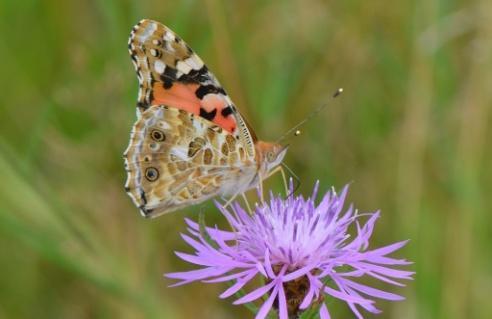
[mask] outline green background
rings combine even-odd
[[[384,312],[379,318],[492,318],[491,188],[492,184],[490,129],[492,98],[492,2],[488,0],[344,1],[299,0],[255,1],[120,1],[108,0],[74,1],[0,0],[0,318],[251,318],[250,312],[216,296],[227,287],[223,284],[197,284],[168,289],[169,282],[161,274],[193,268],[176,258],[174,250],[191,251],[178,236],[185,229],[184,216],[196,218],[199,209],[206,211],[207,223],[225,226],[223,219],[210,203],[148,221],[141,217],[123,190],[125,176],[122,157],[135,116],[137,81],[127,50],[127,40],[132,26],[144,17],[162,21],[187,41],[211,68],[262,139],[273,140],[328,100],[338,86],[346,89],[343,95],[303,127],[301,136],[293,138],[285,161],[303,181],[299,193],[309,194],[315,180],[320,179],[323,190],[351,183],[349,199],[362,211],[383,210],[375,231],[372,247],[411,238],[409,245],[394,255],[414,260],[415,280],[405,288],[377,286],[405,295],[406,302],[377,302]],[[328,301],[334,318],[353,318],[343,303]],[[276,176],[266,185],[280,191],[280,176]]]

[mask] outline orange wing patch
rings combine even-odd
[[[203,62],[189,47],[186,43],[169,29],[156,21],[143,20],[134,27],[129,42],[129,50],[139,78],[139,96],[137,106],[141,113],[153,105],[165,105],[186,111],[202,117],[216,124],[228,132],[237,136],[238,119],[240,115],[236,112],[232,102],[213,74],[208,69]]]
[[[200,100],[195,96],[194,92],[199,85],[195,84],[186,84],[176,83],[169,88],[170,89],[165,89],[161,83],[155,82],[153,86],[153,100],[151,101],[151,105],[165,105],[176,108],[181,109],[194,114],[199,115],[200,105]]]
[[[236,123],[235,119],[232,115],[232,106],[227,105],[225,98],[220,93],[216,94],[211,93],[204,95],[202,99],[198,98],[196,93],[201,86],[193,83],[185,84],[178,82],[174,82],[171,87],[165,88],[161,82],[155,82],[153,86],[153,98],[150,105],[165,105],[186,111],[202,117],[212,122],[221,127],[230,133],[234,133],[236,129]]]

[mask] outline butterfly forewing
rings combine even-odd
[[[129,42],[129,50],[137,72],[140,87],[137,106],[141,112],[152,105],[165,105],[184,110],[202,117],[214,123],[241,140],[246,146],[246,150],[249,156],[254,158],[254,148],[252,134],[231,100],[216,78],[208,69],[199,56],[180,38],[171,30],[158,22],[150,20],[143,20],[133,28]]]

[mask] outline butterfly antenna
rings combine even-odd
[[[330,104],[328,103],[327,103],[320,106],[309,114],[308,116],[281,136],[275,143],[279,143],[286,138],[293,132],[295,131],[295,135],[298,136],[301,132],[297,129],[304,124],[316,115],[321,111],[327,106]],[[338,97],[343,91],[343,88],[339,88],[332,96],[333,99]]]
[[[289,197],[295,193],[299,188],[301,184],[300,178],[284,163],[282,162],[281,164],[283,168],[285,168],[289,174],[293,177],[296,183],[296,184],[292,192],[288,194],[287,198],[288,197]]]

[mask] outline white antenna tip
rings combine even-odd
[[[335,98],[339,96],[344,90],[343,88],[341,88],[337,89],[337,90],[333,96]]]

